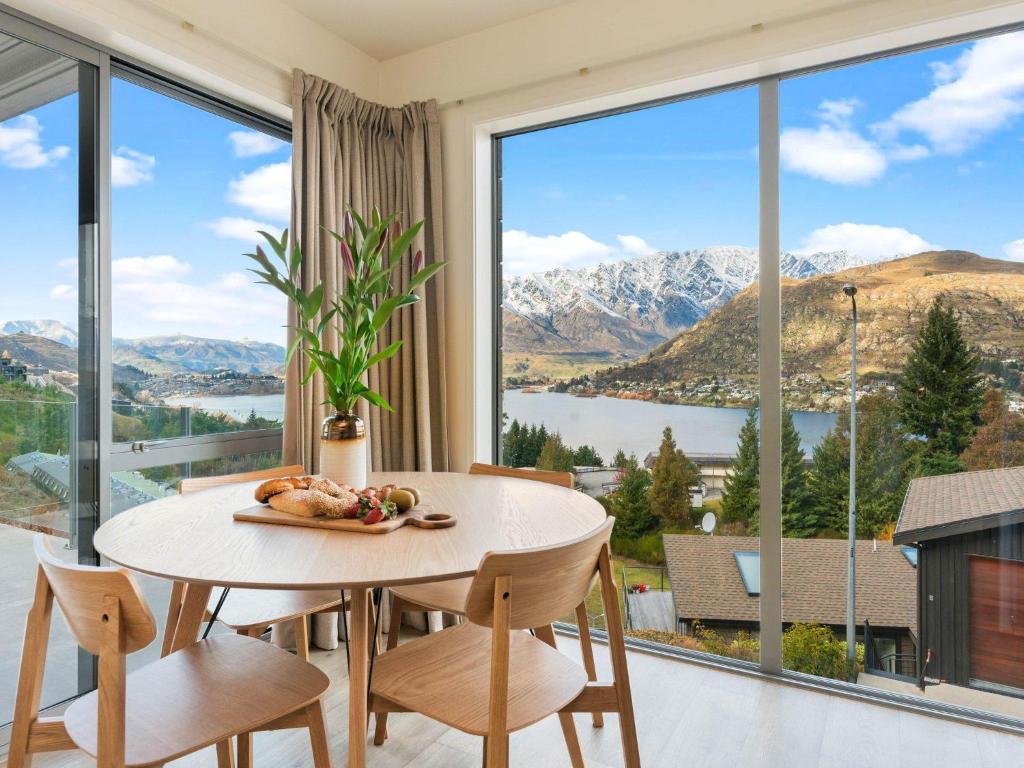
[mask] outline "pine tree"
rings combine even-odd
[[[573,468],[573,452],[564,443],[559,433],[557,432],[546,439],[536,463],[536,469],[563,472],[571,472]]]
[[[897,403],[890,397],[880,394],[864,396],[858,400],[857,447],[857,535],[864,538],[878,535],[897,519],[914,463],[914,441],[909,438],[900,422]],[[814,464],[807,480],[811,511],[816,520],[818,531],[845,537],[848,528],[849,472],[849,410],[840,413],[836,425],[814,450]]]
[[[690,488],[700,482],[700,475],[696,467],[676,445],[676,441],[672,434],[672,428],[667,426],[662,434],[662,443],[659,447],[651,474],[651,484],[647,492],[651,513],[662,521],[663,525],[688,523],[694,508],[690,499]]]
[[[513,419],[507,430],[502,437],[502,462],[505,466],[514,467],[521,467],[521,457],[523,449],[523,427],[517,419]]]
[[[982,401],[981,377],[978,373],[979,358],[966,344],[959,321],[951,307],[944,306],[940,297],[936,297],[928,313],[926,321],[907,359],[897,388],[900,418],[910,433],[925,438],[925,447],[919,466],[922,474],[938,474],[950,471],[963,471],[959,456],[968,446],[976,430]]]
[[[612,466],[616,468],[624,468],[628,462],[628,458],[622,449],[619,449],[615,454],[612,461]]]
[[[664,525],[689,523],[692,511],[692,505],[689,492],[690,487],[699,483],[700,479],[697,469],[694,465],[677,446],[670,427],[665,427],[658,455],[653,466],[651,483],[648,494],[652,514],[659,518]]]
[[[639,463],[635,455],[631,455],[626,461],[620,473],[618,489],[611,496],[611,512],[616,517],[615,532],[616,536],[626,538],[637,538],[657,528],[657,518],[652,514],[647,491],[651,483],[651,475]]]
[[[596,448],[590,445],[585,444],[578,447],[574,452],[574,462],[576,466],[593,467],[603,467],[603,461]]]
[[[737,453],[737,458],[725,480],[721,506],[723,522],[740,522],[750,525],[754,519],[759,507],[759,425],[757,409],[751,408],[740,431]]]
[[[781,454],[781,516],[784,536],[804,538],[816,535],[818,528],[818,521],[808,496],[806,477],[805,456],[800,444],[800,436],[795,427],[791,412],[784,411],[782,417]]]

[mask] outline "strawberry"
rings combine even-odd
[[[374,524],[383,521],[386,513],[379,507],[371,508],[363,519],[363,524],[368,525]]]

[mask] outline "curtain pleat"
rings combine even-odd
[[[415,102],[397,109],[371,103],[332,83],[296,70],[293,79],[293,190],[292,233],[299,239],[304,255],[301,277],[305,291],[322,279],[329,295],[339,288],[340,268],[337,244],[325,229],[340,231],[347,205],[367,218],[375,204],[384,215],[398,212],[403,228],[421,219],[426,221],[410,250],[422,250],[427,264],[444,259],[440,125],[436,101]],[[448,443],[444,377],[444,271],[419,290],[424,301],[398,311],[379,337],[380,348],[401,338],[405,342],[397,355],[368,372],[368,385],[382,394],[397,410],[394,414],[360,403],[360,414],[367,423],[370,442],[369,460],[371,470],[448,470]],[[319,432],[321,420],[329,414],[319,376],[303,386],[300,382],[308,369],[306,360],[296,355],[286,373],[284,440],[284,463],[300,463],[314,473],[319,468]],[[399,288],[407,287],[411,278],[410,259],[406,258],[394,277]],[[336,351],[338,338],[332,331],[325,342]],[[290,309],[289,325],[296,322],[294,311]]]

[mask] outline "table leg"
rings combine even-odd
[[[351,645],[349,676],[349,715],[348,738],[349,768],[364,768],[365,762],[367,727],[369,632],[369,590],[365,588],[355,588],[351,590],[349,641]]]
[[[185,588],[183,601],[172,643],[170,648],[170,652],[178,651],[196,642],[213,587],[207,585],[189,583]]]
[[[179,581],[174,581],[172,585],[172,589],[170,594],[161,652],[161,657],[167,656],[170,651],[181,610],[182,604],[182,599],[185,591],[186,583]]]

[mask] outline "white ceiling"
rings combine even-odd
[[[282,0],[288,5],[378,60],[384,60],[567,3],[573,0]]]

